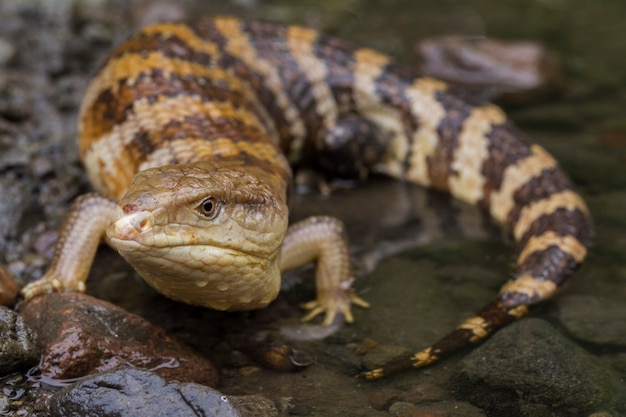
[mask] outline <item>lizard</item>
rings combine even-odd
[[[104,240],[124,258],[150,286],[173,300],[219,310],[237,311],[264,308],[278,296],[282,272],[315,261],[316,300],[306,303],[305,322],[321,315],[326,326],[339,314],[352,323],[351,305],[369,306],[352,288],[354,277],[344,223],[330,216],[316,216],[288,225],[290,184],[294,169],[314,167],[328,176],[365,180],[372,172],[449,193],[457,199],[480,207],[512,234],[519,247],[515,270],[493,301],[433,345],[405,358],[358,375],[371,380],[412,368],[423,367],[478,341],[528,312],[528,306],[551,297],[586,257],[592,229],[588,208],[554,158],[520,131],[496,104],[467,102],[446,82],[414,74],[384,54],[304,27],[220,16],[188,22],[164,22],[145,27],[115,49],[99,69],[86,89],[79,115],[79,153],[95,192],[78,197],[61,229],[49,271],[21,290],[25,300],[54,291],[83,291],[99,243]]]

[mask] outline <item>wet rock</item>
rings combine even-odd
[[[37,343],[37,337],[35,333],[22,318],[10,309],[0,305],[0,369],[2,374],[7,374],[14,371],[26,368],[36,363],[39,357],[39,351]]]
[[[169,383],[154,373],[135,369],[121,369],[116,371],[99,374],[62,389],[53,396],[50,402],[50,411],[52,416],[72,417],[87,416],[128,417],[155,416],[206,416],[237,417],[242,416],[235,409],[226,396],[211,388],[193,383]]]
[[[42,384],[26,375],[22,373],[17,372],[7,375],[0,374],[0,416],[44,416],[48,417],[47,410],[47,400],[51,395],[50,391],[42,389]]]
[[[560,298],[557,303],[559,320],[572,336],[581,341],[613,347],[626,347],[626,311],[624,304],[598,297],[579,295],[574,295]]]
[[[557,332],[555,328],[546,322],[538,319],[525,319],[502,330],[469,354],[462,360],[453,379],[458,396],[495,415],[508,415],[535,416],[538,407],[554,416],[580,415],[626,403],[626,393],[614,374],[600,364],[598,360]],[[524,410],[536,410],[529,413]]]
[[[217,373],[213,365],[204,358],[166,333],[163,329],[155,327],[145,320],[118,307],[84,294],[70,293],[54,293],[35,298],[20,307],[20,312],[39,334],[43,346],[43,350],[40,368],[42,375],[48,378],[65,380],[127,366],[153,370],[167,380],[195,382],[215,387],[217,380]]]
[[[19,288],[15,280],[8,270],[1,265],[0,266],[0,305],[5,306],[12,306],[15,302]]]

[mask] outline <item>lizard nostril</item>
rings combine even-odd
[[[116,219],[112,222],[107,230],[107,234],[110,238],[114,238],[122,240],[134,240],[142,233],[149,229],[152,225],[152,217],[151,213],[144,211],[137,211],[137,212],[124,215]]]
[[[128,203],[123,206],[122,209],[125,214],[129,214],[137,211],[138,210],[138,206],[136,204],[132,203]]]

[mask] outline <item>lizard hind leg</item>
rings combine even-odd
[[[356,376],[361,379],[373,380],[391,375],[411,369],[420,368],[431,364],[445,357],[449,356],[470,345],[480,342],[496,331],[528,313],[528,307],[524,305],[511,308],[507,307],[500,301],[494,301],[487,305],[479,312],[465,321],[453,331],[429,347],[414,354],[409,357],[390,362],[376,369],[360,373]]]
[[[362,181],[366,179],[373,166],[380,161],[388,146],[389,140],[389,135],[373,122],[355,114],[342,115],[336,123],[320,132],[319,139],[316,143],[315,158],[314,164],[316,169],[323,173],[326,178],[356,180]]]

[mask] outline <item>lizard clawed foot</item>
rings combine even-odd
[[[22,288],[21,293],[25,300],[27,301],[39,295],[52,293],[53,292],[77,292],[84,293],[86,289],[85,283],[81,281],[77,282],[75,286],[71,287],[64,284],[61,279],[46,274],[41,278],[33,282],[28,284]]]
[[[338,288],[328,291],[318,291],[317,299],[300,305],[305,309],[309,311],[302,319],[303,322],[308,322],[321,314],[325,314],[322,325],[327,326],[331,325],[338,313],[342,314],[348,323],[353,323],[354,319],[351,308],[353,304],[363,308],[368,308],[370,304],[355,294],[350,286],[350,282],[346,282],[345,288]]]

